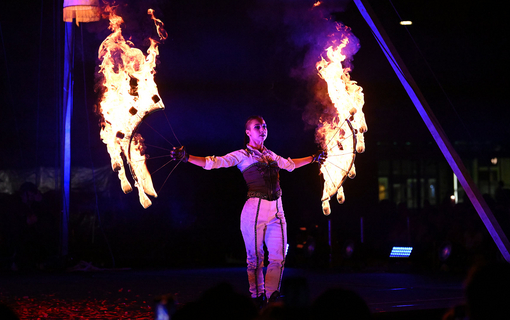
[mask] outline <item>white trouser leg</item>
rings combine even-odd
[[[268,299],[274,291],[280,291],[280,287],[284,268],[285,257],[287,242],[286,220],[281,205],[281,198],[272,202],[277,212],[272,215],[267,225],[265,239],[266,246],[268,250],[268,254],[269,266],[268,264],[265,280],[265,288]]]
[[[241,229],[246,248],[247,258],[247,270],[251,296],[256,297],[267,291],[268,298],[274,291],[279,290],[283,271],[285,257],[285,251],[287,243],[286,223],[281,203],[281,198],[276,201],[269,201],[256,198],[250,198],[246,202],[241,215]],[[269,264],[265,281],[263,276],[264,258],[264,241],[269,253]]]

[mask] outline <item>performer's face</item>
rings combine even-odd
[[[262,119],[253,119],[255,120],[251,120],[245,133],[249,136],[250,142],[259,143],[263,143],[267,137],[268,132],[266,122]]]

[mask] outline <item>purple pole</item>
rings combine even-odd
[[[62,115],[62,155],[61,164],[63,205],[61,223],[61,238],[60,236],[61,246],[60,250],[62,256],[68,255],[68,235],[69,213],[69,199],[71,174],[71,122],[73,107],[73,87],[74,83],[73,78],[74,54],[73,37],[73,22],[65,22],[65,45],[64,68],[63,102]]]
[[[372,10],[368,5],[364,5],[362,0],[354,0],[361,14],[368,24],[385,55],[415,106],[437,144],[465,191],[469,198],[506,261],[510,263],[510,256],[509,252],[510,244],[506,236],[485,201],[482,195],[472,180],[462,161],[449,141],[440,124],[433,113],[408,70],[398,54]]]

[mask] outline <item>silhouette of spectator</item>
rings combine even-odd
[[[507,309],[510,304],[510,265],[506,262],[495,262],[487,264],[480,264],[472,267],[466,280],[465,292],[465,304],[459,305],[449,310],[443,315],[442,320],[462,320],[466,319],[473,320],[483,320],[487,319],[494,320],[510,319],[510,311]]]
[[[7,205],[5,209],[7,223],[9,227],[8,241],[13,260],[10,268],[15,271],[19,268],[24,269],[34,268],[39,255],[41,254],[40,246],[41,242],[37,235],[38,232],[37,227],[41,210],[40,203],[42,200],[42,195],[34,184],[30,182],[26,182],[22,184],[17,193],[12,196],[12,200]]]
[[[284,279],[282,287],[282,294],[279,300],[274,303],[271,303],[263,309],[261,310],[260,315],[256,320],[309,320],[309,292],[307,280],[301,277],[293,277],[291,278]]]
[[[471,274],[468,278],[465,293],[466,297],[467,313],[470,320],[476,320],[489,319],[493,320],[504,319],[510,319],[510,313],[509,309],[510,303],[510,265],[506,262],[497,262],[474,268]]]
[[[176,312],[173,319],[177,320],[204,319],[241,320],[248,320],[255,319],[258,314],[258,310],[249,297],[236,293],[230,284],[226,283],[222,283],[212,288],[207,290],[197,301],[187,304]]]
[[[8,258],[9,267],[14,271],[19,269],[24,270],[28,270],[38,268],[43,268],[48,262],[51,255],[57,256],[58,248],[58,234],[59,210],[55,205],[55,199],[53,196],[48,203],[47,193],[43,196],[34,183],[26,182],[22,184],[17,192],[7,197],[2,197],[2,201],[1,205],[3,210],[0,213],[0,242],[2,242],[2,255]]]
[[[0,302],[0,319],[5,320],[18,320],[20,319],[14,311],[8,306]]]
[[[310,319],[315,320],[343,319],[344,320],[365,320],[372,319],[372,315],[365,301],[355,292],[341,288],[332,288],[327,290],[317,298],[311,306]]]

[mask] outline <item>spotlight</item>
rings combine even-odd
[[[450,257],[452,250],[452,245],[449,241],[445,241],[447,242],[442,243],[439,248],[438,251],[438,256],[440,260],[440,261],[444,262],[445,261]]]
[[[342,247],[342,255],[346,258],[348,259],[351,258],[355,250],[355,245],[353,240],[346,240]]]
[[[404,21],[400,21],[400,25],[406,26],[414,24],[411,22],[413,21],[406,20],[402,20]]]
[[[389,257],[392,258],[408,258],[410,255],[413,249],[413,247],[393,247]]]

